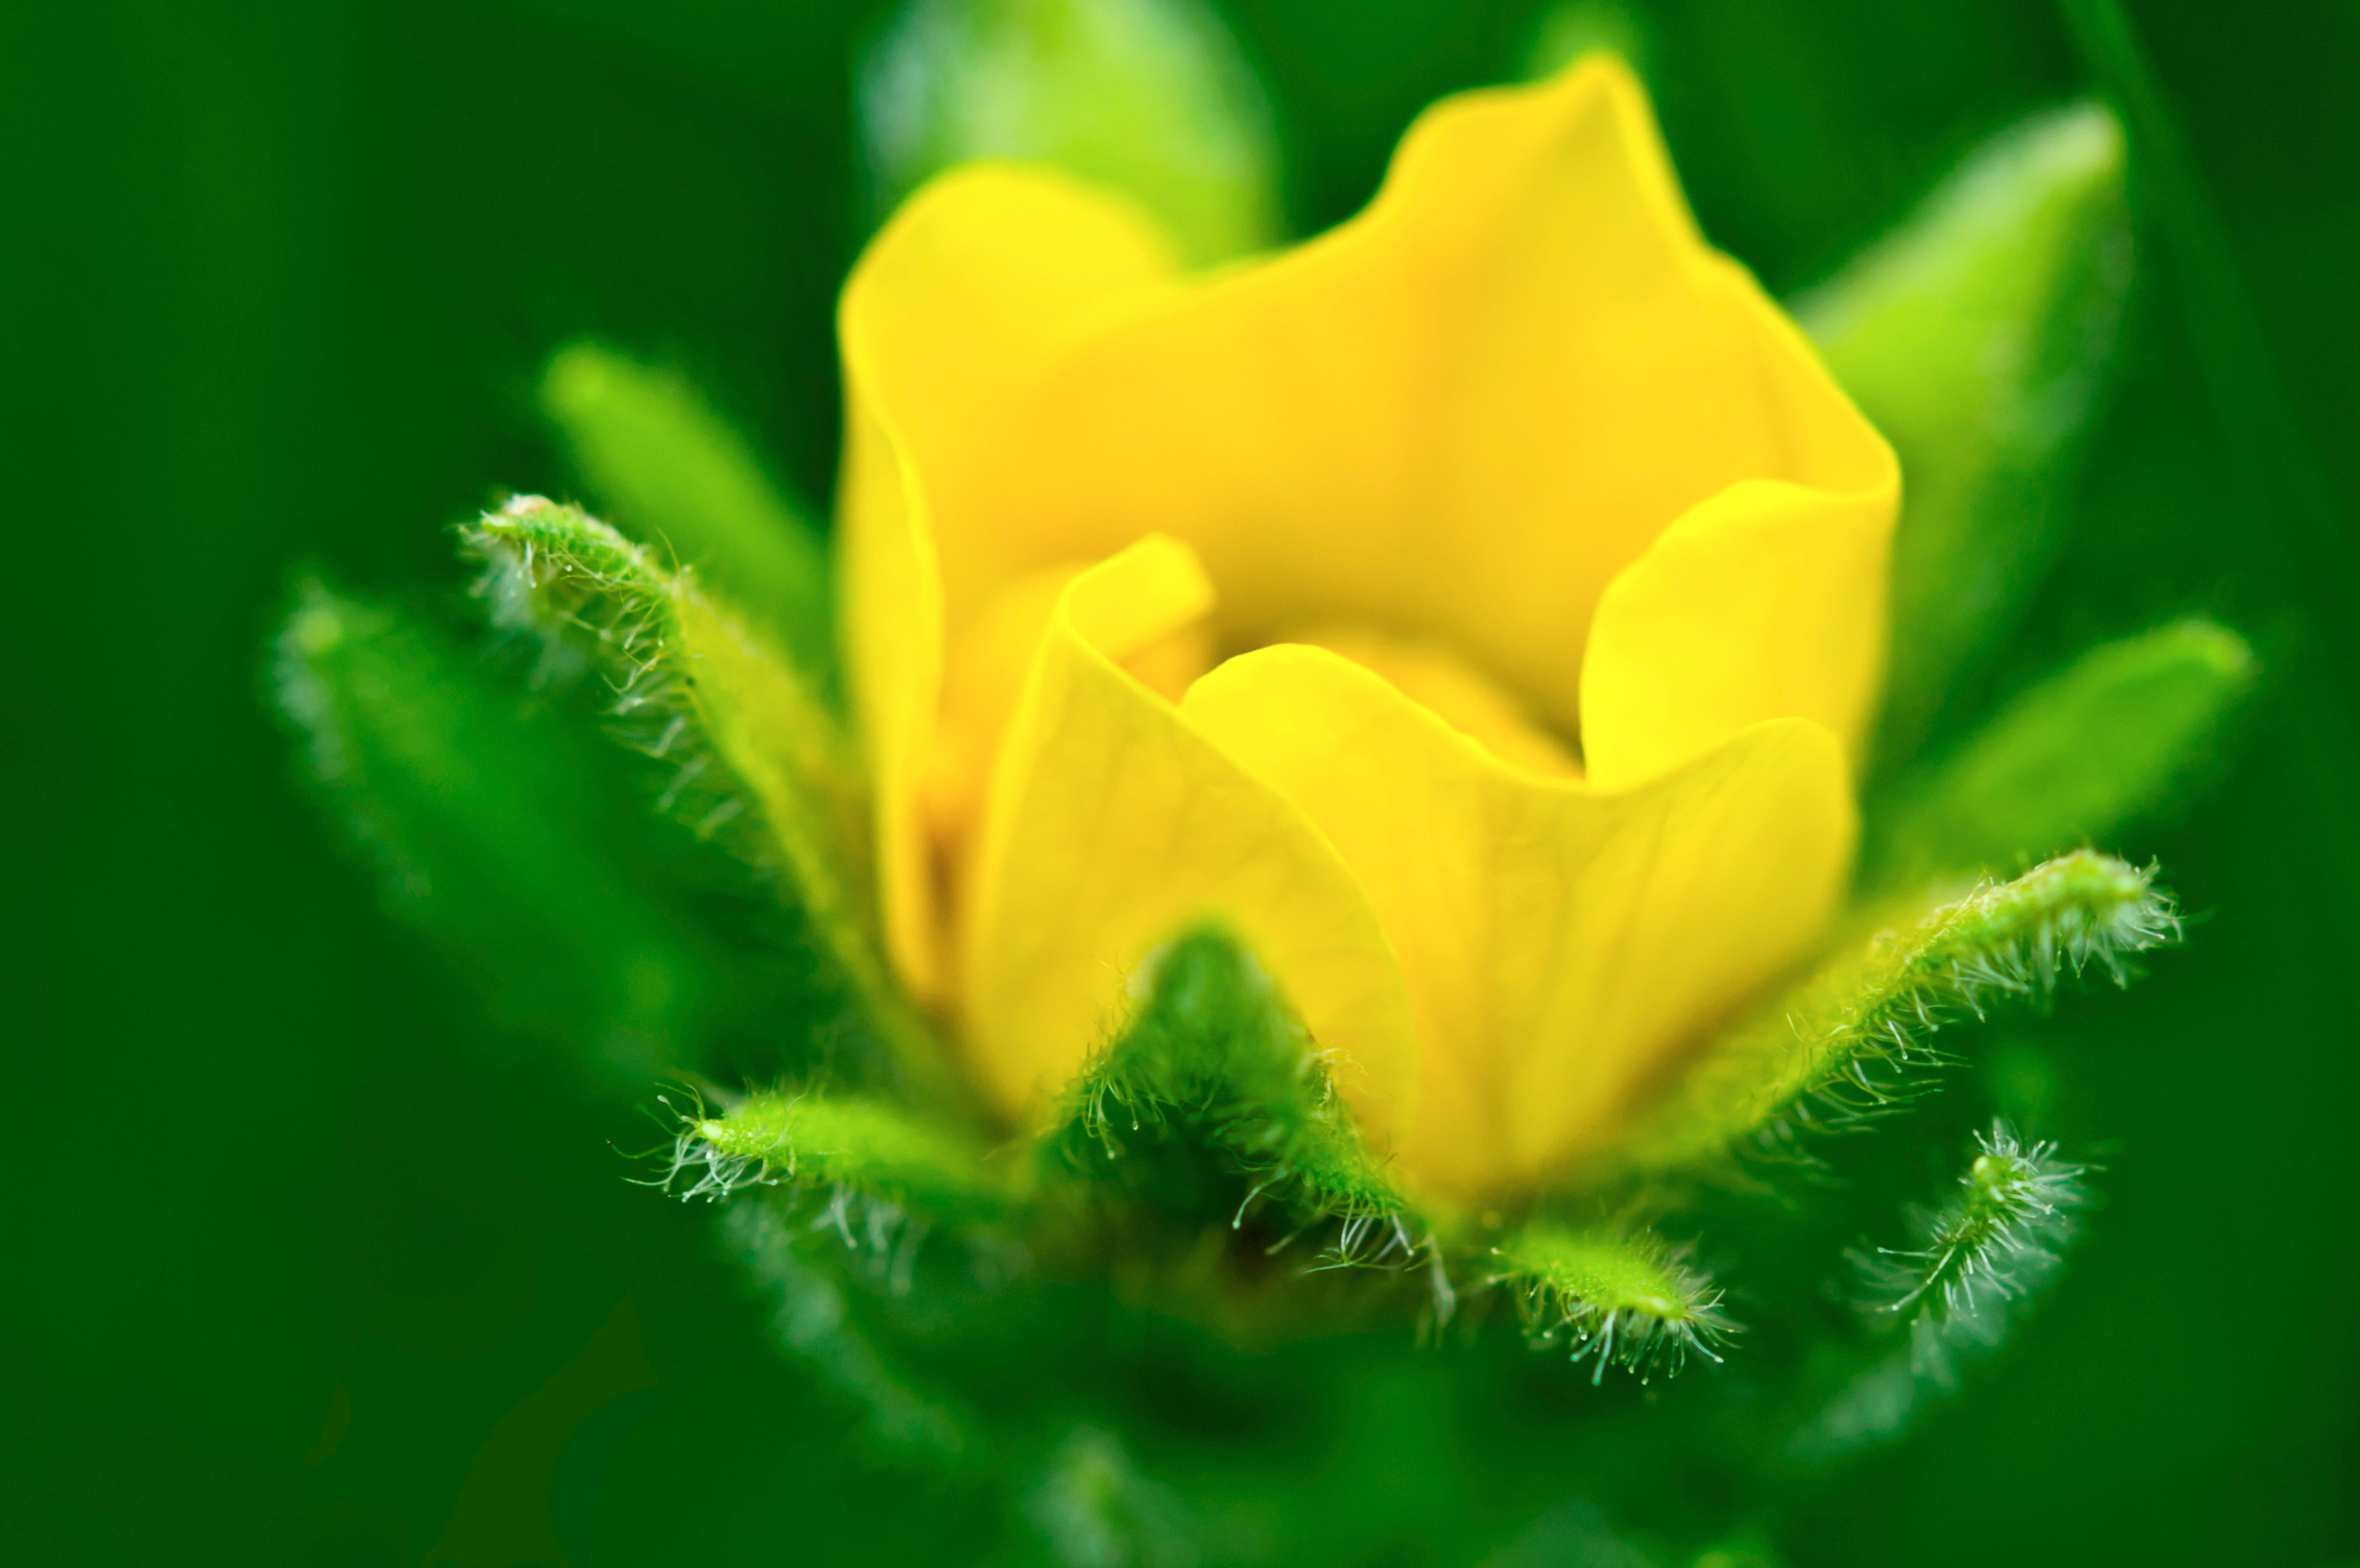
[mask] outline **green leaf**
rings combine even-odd
[[[667,1186],[689,1169],[699,1175],[683,1196],[723,1197],[741,1186],[781,1182],[846,1188],[892,1205],[929,1223],[998,1224],[1013,1215],[1022,1201],[1007,1169],[987,1166],[983,1150],[955,1130],[871,1097],[769,1092],[755,1095],[718,1117],[696,1117],[681,1133]]]
[[[1293,1207],[1303,1223],[1332,1218],[1344,1222],[1338,1247],[1349,1257],[1368,1242],[1380,1253],[1414,1252],[1406,1204],[1381,1165],[1368,1151],[1349,1110],[1335,1092],[1321,1055],[1266,972],[1250,952],[1222,930],[1209,927],[1185,932],[1161,949],[1144,969],[1145,997],[1134,1018],[1068,1087],[1055,1130],[1044,1146],[1054,1169],[1087,1174],[1123,1157],[1130,1135],[1174,1123],[1190,1129],[1256,1185],[1248,1203],[1263,1195]]]
[[[2127,957],[2177,938],[2180,922],[2169,897],[2154,887],[2151,873],[2092,851],[2076,851],[1929,911],[1900,929],[1885,929],[1855,946],[1712,1047],[1617,1145],[1616,1168],[1623,1174],[1658,1176],[1710,1167],[1745,1147],[1775,1153],[1792,1148],[1808,1133],[1873,1116],[1909,1092],[1907,1069],[1929,1060],[1926,1041],[1949,1019],[2006,1001],[2039,1001],[2053,992],[2062,976],[2096,966],[2125,984]]]
[[[2131,271],[2121,129],[2105,108],[2083,104],[2035,116],[1985,143],[1895,232],[1795,307],[1839,380],[1896,446],[1905,475],[1905,504],[1894,547],[1891,664],[1880,749],[1886,762],[1907,756],[1923,740],[1959,681],[2004,640],[2054,554],[2065,511],[2070,470],[2110,363]]]
[[[1601,1381],[1609,1365],[1622,1364],[1646,1377],[1657,1369],[1677,1374],[1691,1352],[1719,1362],[1713,1347],[1733,1332],[1735,1325],[1718,1310],[1721,1295],[1666,1245],[1653,1237],[1599,1229],[1577,1229],[1541,1220],[1515,1233],[1495,1251],[1501,1271],[1492,1281],[1515,1287],[1529,1327],[1543,1343],[1566,1336],[1574,1361],[1594,1358],[1593,1383]]]
[[[2191,620],[2099,647],[2016,698],[1949,759],[1897,789],[1893,804],[1872,823],[1869,883],[1879,887],[1957,871],[2006,871],[2074,844],[2104,838],[2156,806],[2202,755],[2252,682],[2255,665],[2249,648],[2237,635],[2206,620]]]
[[[865,63],[858,93],[862,143],[878,219],[929,176],[953,164],[984,159],[1053,162],[1126,193],[1164,221],[1190,260],[1213,261],[1266,247],[1281,236],[1277,143],[1269,100],[1215,10],[1199,0],[910,0],[880,38]]]
[[[541,637],[550,668],[594,665],[616,689],[615,711],[626,736],[672,770],[660,800],[702,835],[718,837],[776,878],[783,896],[802,911],[824,956],[858,1000],[863,1015],[903,1090],[941,1107],[966,1104],[941,1047],[900,992],[878,948],[865,876],[866,836],[859,773],[842,729],[806,679],[687,571],[665,571],[650,551],[580,510],[536,497],[517,497],[465,533],[465,544],[486,568],[476,592],[488,600],[495,623]]]
[[[540,405],[563,435],[589,490],[637,537],[698,568],[824,692],[833,684],[835,665],[832,579],[826,546],[805,510],[794,503],[769,476],[748,444],[682,378],[645,366],[599,344],[584,341],[561,350],[548,363],[540,388]]]
[[[432,627],[390,607],[349,598],[314,580],[304,583],[277,643],[275,674],[279,708],[305,742],[308,770],[324,802],[375,860],[389,906],[492,980],[508,1009],[570,1042],[595,1043],[604,1069],[632,1083],[683,1058],[700,1027],[715,981],[699,951],[610,858],[611,820],[585,785],[583,760],[547,719],[529,718],[519,702]]]

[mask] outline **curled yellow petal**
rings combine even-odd
[[[1324,649],[1281,645],[1235,658],[1196,684],[1182,712],[1233,761],[1306,815],[1365,892],[1409,982],[1422,1042],[1421,1116],[1400,1151],[1404,1168],[1427,1183],[1470,1193],[1528,1184],[1592,1148],[1705,1026],[1808,951],[1844,884],[1856,829],[1844,757],[1833,736],[1808,719],[1781,719],[1754,727],[1697,761],[1635,789],[1615,791],[1513,769],[1371,673]]]
[[[1119,666],[1120,656],[1149,645],[1209,603],[1209,588],[1191,553],[1168,538],[1152,537],[1076,577],[1062,592],[1002,741],[965,905],[959,1018],[975,1069],[1004,1109],[1020,1117],[1042,1110],[1120,1019],[1130,980],[1154,948],[1201,917],[1227,921],[1266,963],[1321,1047],[1333,1054],[1341,1089],[1379,1130],[1404,1124],[1415,1091],[1415,1044],[1406,990],[1366,895],[1302,815],[1220,753],[1173,705]]]
[[[967,845],[979,816],[991,767],[1009,715],[1021,695],[1039,644],[1066,587],[1086,567],[1078,565],[1051,568],[1017,580],[962,635],[947,660],[936,730],[925,785],[925,815],[934,843],[939,882],[955,904]],[[1155,693],[1175,700],[1213,663],[1200,603],[1193,602],[1162,631],[1131,630],[1099,642],[1103,651]],[[1188,579],[1202,587],[1200,573]]]
[[[1808,718],[1839,737],[1856,759],[1877,689],[1885,631],[1885,587],[1892,515],[1892,491],[1837,496],[1785,484],[1752,482],[1732,487],[1688,511],[1609,586],[1597,612],[1582,680],[1582,739],[1588,775],[1601,786],[1617,787],[1651,778],[1700,755],[1748,727],[1779,717]]]
[[[852,702],[871,767],[880,893],[888,948],[903,981],[923,997],[939,1001],[945,981],[931,850],[921,806],[930,773],[945,656],[944,588],[935,536],[935,472],[972,463],[994,409],[1079,313],[1161,275],[1168,267],[1159,236],[1142,221],[1052,176],[989,165],[933,186],[908,203],[867,251],[847,287],[837,314],[847,401],[847,455],[839,499],[840,615]]]

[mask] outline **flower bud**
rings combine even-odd
[[[1584,54],[1602,49],[1621,57],[1653,91],[1653,34],[1647,23],[1628,0],[1565,0],[1540,12],[1523,54],[1521,74],[1525,81],[1548,78]]]
[[[870,52],[859,87],[859,130],[876,220],[930,175],[955,163],[989,159],[1048,161],[1120,190],[1160,217],[1193,262],[1213,261],[1264,247],[1279,235],[1278,160],[1272,110],[1260,83],[1217,15],[1200,0],[911,0]]]

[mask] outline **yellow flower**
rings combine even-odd
[[[975,165],[916,193],[861,258],[840,304],[849,426],[839,542],[853,704],[875,772],[881,907],[895,968],[951,1021],[974,1074],[1014,1120],[1034,1117],[1120,1018],[1128,987],[1154,947],[1196,918],[1219,917],[1253,946],[1324,1050],[1372,1143],[1425,1194],[1472,1199],[1526,1187],[1595,1149],[1713,1024],[1811,948],[1846,883],[1856,831],[1850,771],[1877,682],[1896,466],[1777,307],[1695,231],[1638,86],[1617,63],[1593,58],[1546,85],[1457,96],[1420,118],[1365,214],[1302,247],[1188,277],[1152,223],[1108,195],[1039,169]]]

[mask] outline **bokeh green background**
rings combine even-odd
[[[913,1475],[825,1483],[844,1427],[762,1349],[760,1313],[709,1249],[706,1217],[623,1181],[650,1124],[484,1014],[449,963],[381,916],[370,879],[304,795],[262,697],[261,654],[294,561],[445,604],[460,586],[447,529],[502,487],[566,488],[529,394],[546,350],[585,330],[690,367],[810,496],[827,491],[836,436],[831,299],[858,239],[850,175],[848,62],[881,8],[805,0],[308,0],[287,4],[16,0],[0,16],[9,663],[5,701],[6,1193],[0,1201],[0,1555],[14,1563],[416,1563],[437,1539],[495,1429],[628,1299],[659,1389],[607,1404],[563,1452],[559,1540],[576,1563],[879,1561],[956,1552]],[[1992,692],[2097,637],[2203,609],[2255,636],[2271,674],[2203,792],[2119,848],[2159,859],[2195,915],[2191,942],[2127,997],[2070,1011],[2060,1125],[2103,1153],[2105,1205],[2053,1300],[1965,1401],[1806,1501],[1782,1546],[1797,1563],[2328,1563],[2360,1556],[2360,830],[2347,561],[2307,530],[2353,530],[2360,498],[2360,4],[2133,6],[2281,395],[2207,351],[2244,331],[2233,299],[2150,221],[2130,339],[2061,565]],[[2032,0],[1665,0],[1643,7],[1667,135],[1707,231],[1783,292],[1812,282],[1900,213],[1977,136],[2092,81],[2060,15]],[[1511,74],[1534,21],[1526,0],[1232,0],[1225,8],[1271,85],[1289,140],[1291,216],[1307,233],[1354,209],[1411,114],[1439,93]]]

